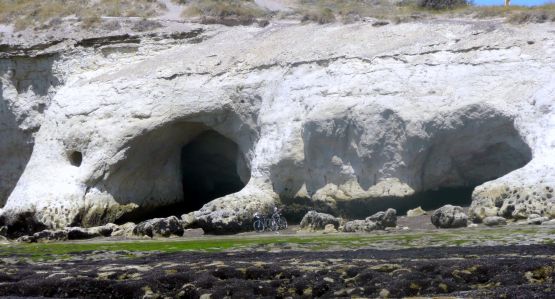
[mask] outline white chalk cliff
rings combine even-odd
[[[24,219],[53,229],[78,224],[88,226],[146,214],[158,208],[188,205],[199,225],[209,230],[238,230],[250,222],[253,212],[276,204],[323,207],[342,215],[361,214],[375,203],[397,203],[425,191],[473,186],[471,215],[476,221],[493,214],[516,218],[536,213],[555,218],[555,33],[551,23],[513,26],[494,21],[435,21],[374,27],[367,23],[319,25],[275,22],[264,28],[193,25],[180,40],[169,35],[73,42],[66,41],[33,54],[6,54],[0,61],[0,198],[3,221],[9,225]],[[213,195],[209,202],[201,192],[205,191]]]

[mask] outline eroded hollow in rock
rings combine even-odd
[[[203,205],[214,199],[240,191],[250,179],[250,171],[240,146],[232,139],[201,123],[178,122],[164,126],[140,137],[130,143],[127,158],[114,167],[115,171],[100,188],[107,190],[119,204],[137,204],[137,208],[118,217],[117,223],[131,221],[135,222],[158,217],[177,216],[200,209]]]
[[[412,196],[381,196],[338,201],[337,206],[340,214],[350,218],[364,217],[387,208],[396,208],[399,214],[404,214],[407,210],[420,206],[429,210],[448,204],[467,206],[471,205],[473,189],[483,183],[503,177],[509,173],[526,165],[532,158],[531,149],[520,135],[511,117],[486,107],[477,107],[473,106],[439,119],[423,124],[422,129],[425,133],[411,139],[409,144],[401,144],[404,167],[396,170],[392,175],[416,191]],[[363,172],[356,172],[361,188],[366,188],[361,182],[366,178]],[[359,157],[351,158],[347,154],[341,161],[365,161]],[[369,158],[366,169],[376,169]],[[445,119],[450,119],[449,123],[445,123]],[[380,148],[374,151],[380,153]]]
[[[69,160],[71,164],[72,165],[77,167],[81,166],[81,165],[83,158],[82,153],[78,151],[74,151],[69,154]]]
[[[184,199],[184,212],[194,211],[200,209],[203,205],[212,200],[226,195],[240,191],[245,185],[237,173],[239,152],[237,144],[214,131],[208,131],[203,133],[182,148],[181,153],[181,169]]]

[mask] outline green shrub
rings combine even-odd
[[[304,14],[302,18],[303,23],[304,22],[311,21],[316,22],[320,24],[324,24],[334,22],[335,20],[335,16],[333,12],[330,8],[321,8],[321,9],[309,11]]]
[[[451,9],[461,7],[468,6],[472,4],[472,0],[418,0],[417,3],[418,6],[423,8],[437,10]]]

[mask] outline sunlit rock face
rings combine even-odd
[[[56,66],[57,55],[51,54],[35,57],[22,57],[0,58],[0,205],[4,205],[8,197],[13,190],[19,178],[23,172],[32,152],[34,140],[34,135],[38,130],[42,121],[44,112],[48,107],[57,87],[62,83],[60,80],[62,76]]]
[[[39,226],[57,228],[72,225],[89,226],[194,212],[195,223],[210,232],[233,232],[250,227],[253,213],[283,204],[286,214],[299,216],[311,208],[350,218],[363,218],[391,206],[401,211],[421,205],[440,206],[461,197],[472,203],[470,217],[478,221],[487,216],[523,217],[532,212],[555,217],[552,194],[555,183],[555,39],[548,24],[513,26],[500,23],[475,21],[449,22],[436,21],[374,27],[366,24],[298,25],[275,22],[264,28],[191,25],[190,39],[175,40],[143,36],[132,54],[112,41],[110,52],[82,43],[63,46],[52,63],[53,73],[61,74],[54,85],[42,82],[42,92],[26,89],[25,97],[32,103],[47,98],[37,118],[32,118],[33,105],[21,106],[6,68],[2,68],[1,136],[9,135],[12,141],[0,145],[1,158],[0,175],[11,179],[0,187],[0,194],[10,194],[3,209],[2,220],[12,226],[31,219]],[[22,119],[38,119],[35,134],[28,133]],[[11,64],[16,58],[6,57],[2,63]]]

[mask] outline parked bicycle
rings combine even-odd
[[[253,226],[255,231],[258,232],[262,232],[265,230],[266,226],[266,218],[258,214],[258,212],[254,214],[253,219]]]
[[[287,229],[288,226],[286,218],[281,214],[281,209],[274,208],[272,215],[268,217],[260,215],[258,212],[254,214],[253,219],[253,227],[256,232],[272,231],[277,232],[278,230],[282,230]]]

